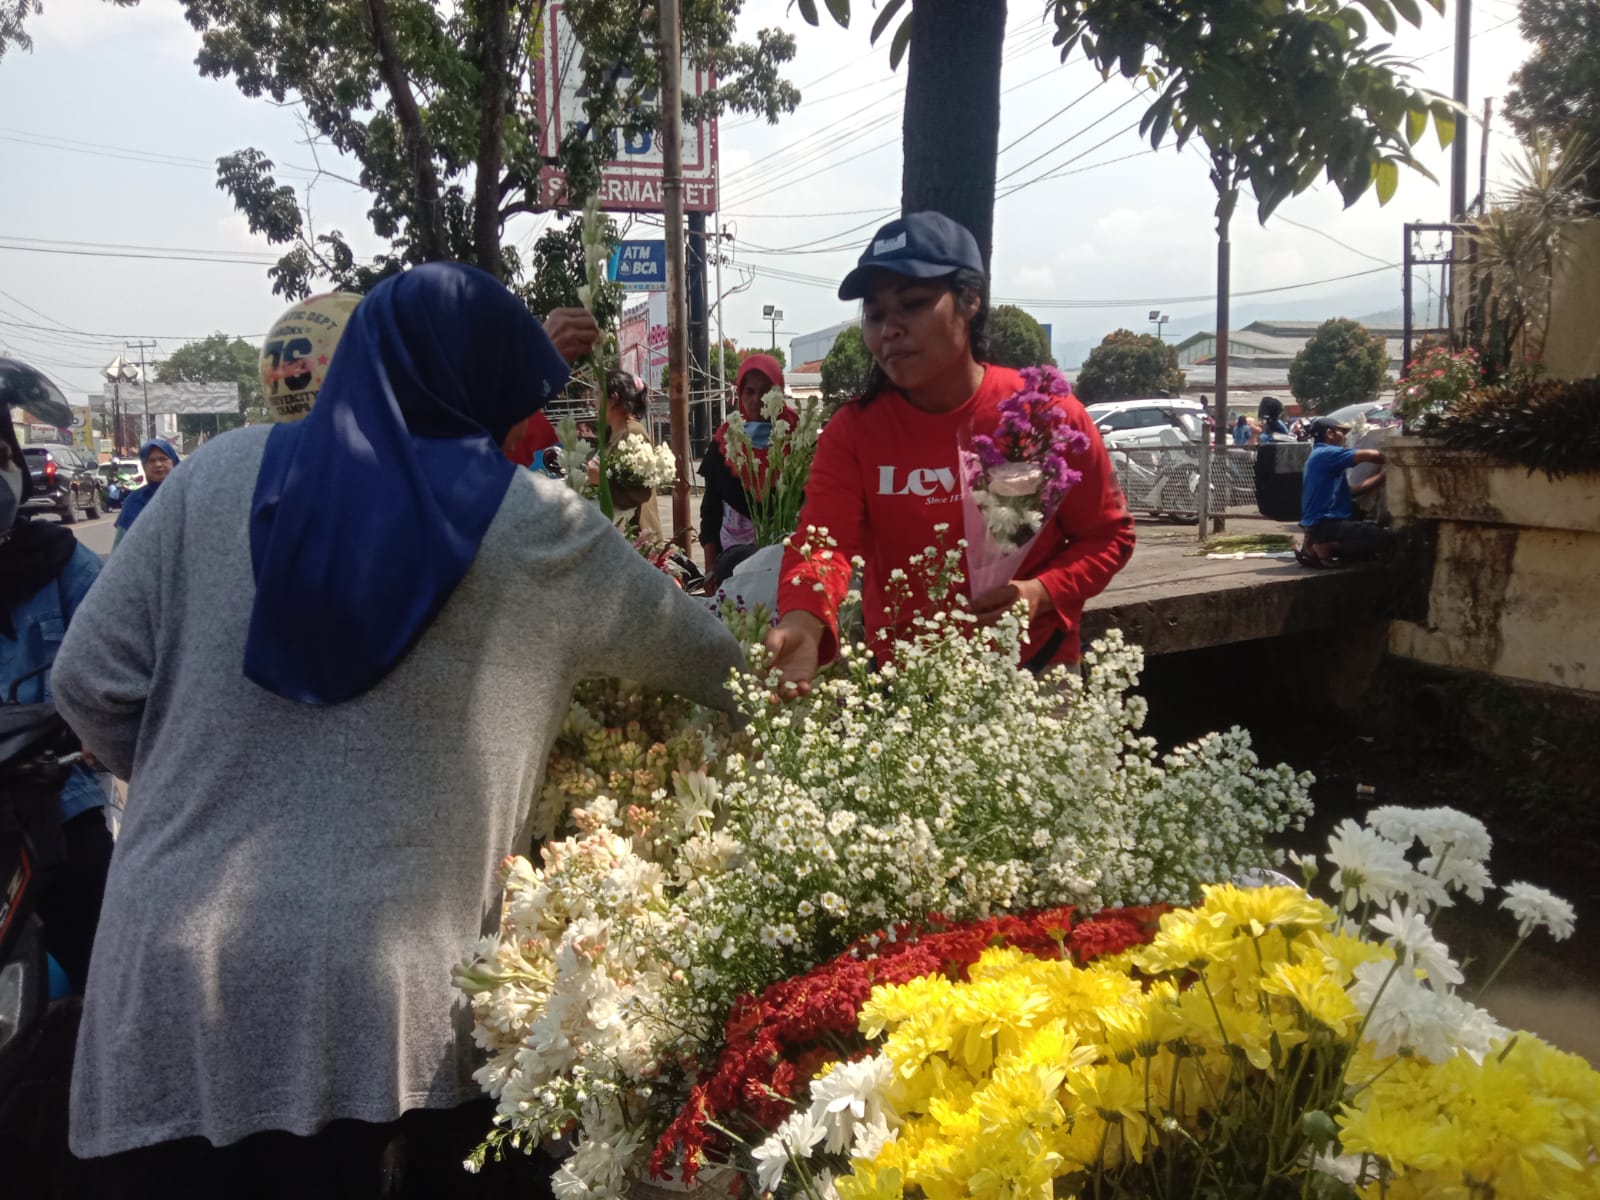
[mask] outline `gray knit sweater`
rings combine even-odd
[[[622,676],[728,708],[724,679],[739,660],[738,645],[718,621],[649,566],[597,512],[558,483],[518,471],[470,569],[435,622],[391,674],[359,699],[326,709],[289,702],[243,679],[243,652],[254,592],[247,522],[267,429],[246,429],[215,440],[177,470],[116,552],[75,617],[53,671],[58,706],[92,750],[131,786],[96,943],[72,1088],[71,1147],[79,1156],[98,1156],[197,1134],[220,1146],[262,1129],[308,1134],[337,1117],[384,1122],[413,1107],[448,1107],[474,1097],[469,1010],[450,985],[451,968],[497,915],[496,865],[518,842],[576,680],[595,673]]]

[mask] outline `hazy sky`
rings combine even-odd
[[[215,329],[256,339],[286,305],[271,293],[264,267],[277,258],[215,187],[214,159],[244,146],[259,146],[280,165],[282,181],[304,185],[313,159],[293,110],[242,97],[231,83],[202,79],[193,64],[198,41],[176,0],[147,0],[134,10],[90,0],[45,0],[46,12],[30,24],[36,48],[0,60],[0,347],[43,366],[75,392],[98,391],[97,371],[131,338],[157,339],[156,356]],[[1097,337],[1120,325],[1146,330],[1146,309],[1160,306],[1178,321],[1208,312],[1214,279],[1213,192],[1199,153],[1149,150],[1133,129],[1144,107],[1119,76],[1104,82],[1079,57],[1062,66],[1039,19],[1041,0],[1013,0],[1005,62],[993,292],[1053,324],[1057,343]],[[721,123],[723,216],[739,265],[723,271],[725,300],[723,332],[741,343],[765,342],[764,303],[784,309],[779,341],[855,315],[832,290],[874,228],[898,206],[903,75],[889,72],[886,46],[870,47],[866,29],[807,28],[782,0],[748,0],[744,26],[787,25],[798,37],[799,53],[787,72],[804,96],[798,112],[774,126],[732,115]],[[1381,209],[1372,194],[1348,211],[1328,185],[1288,202],[1264,229],[1246,203],[1234,223],[1234,291],[1333,281],[1235,303],[1256,308],[1326,302],[1326,315],[1352,315],[1399,306],[1399,270],[1339,279],[1400,260],[1402,222],[1446,218],[1448,165],[1430,132],[1423,156],[1441,185],[1408,171],[1392,204]],[[1471,108],[1480,114],[1484,95],[1500,97],[1526,49],[1516,31],[1514,0],[1477,0]],[[1451,89],[1453,20],[1426,9],[1424,29],[1400,35],[1395,52],[1414,58],[1422,86]],[[359,251],[375,249],[360,190],[324,178],[311,198],[317,228],[341,228]],[[1491,190],[1515,142],[1502,132],[1491,141]],[[244,261],[190,262],[160,256],[199,251],[244,256]],[[511,234],[528,241],[548,218],[519,218]],[[1478,128],[1473,124],[1469,191],[1476,191]],[[1055,170],[1076,172],[1031,183]],[[631,236],[651,236],[637,221]]]

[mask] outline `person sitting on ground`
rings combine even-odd
[[[1306,530],[1303,546],[1296,553],[1302,563],[1311,566],[1327,566],[1338,560],[1350,561],[1371,559],[1391,546],[1393,534],[1371,521],[1353,520],[1353,496],[1370,492],[1383,484],[1386,473],[1381,469],[1353,489],[1345,478],[1347,469],[1361,463],[1384,464],[1384,452],[1376,449],[1349,449],[1344,444],[1349,427],[1326,416],[1312,420],[1310,430],[1314,445],[1303,470],[1301,526]]]
[[[178,453],[168,440],[161,438],[152,438],[140,448],[139,454],[146,480],[144,485],[124,498],[120,514],[115,524],[114,550],[119,546],[127,533],[157,493],[161,485],[179,461]]]

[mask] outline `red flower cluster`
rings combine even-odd
[[[1080,964],[1150,941],[1164,906],[1109,910],[1074,925],[1071,906],[954,925],[935,913],[919,925],[903,924],[859,941],[831,961],[738,1001],[726,1021],[724,1045],[712,1074],[692,1088],[689,1098],[657,1142],[650,1163],[651,1174],[661,1178],[681,1152],[684,1183],[691,1183],[704,1162],[724,1160],[732,1148],[726,1129],[754,1142],[762,1140],[794,1111],[811,1079],[826,1062],[856,1058],[868,1048],[857,1029],[859,1012],[875,986],[898,984],[940,972],[961,981],[986,948],[1008,945],[1045,958],[1070,957]]]

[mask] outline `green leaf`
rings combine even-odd
[[[1421,24],[1422,17],[1421,11],[1415,0],[1391,0],[1391,2],[1402,18],[1415,27]]]
[[[1163,103],[1150,132],[1152,145],[1159,147],[1168,129],[1172,112],[1170,103]]]
[[[841,27],[848,28],[851,15],[850,0],[825,0],[826,6],[830,14]]]
[[[1409,109],[1406,115],[1406,136],[1408,144],[1415,145],[1424,134],[1428,124],[1428,109]]]
[[[1435,108],[1434,113],[1434,122],[1437,138],[1441,149],[1448,148],[1454,141],[1457,130],[1455,118],[1448,110],[1442,110]]]
[[[1393,197],[1397,191],[1399,179],[1399,167],[1394,161],[1382,160],[1373,164],[1373,177],[1380,205],[1386,205]]]
[[[795,0],[800,10],[802,18],[809,24],[818,27],[820,23],[816,0]]]
[[[875,21],[870,32],[870,41],[875,44],[888,27],[892,19],[904,5],[905,0],[887,0]]]
[[[1384,30],[1392,35],[1397,32],[1397,23],[1394,11],[1387,0],[1358,0],[1362,7],[1366,8],[1378,22]]]
[[[1445,14],[1445,0],[1428,0],[1428,2],[1435,11],[1441,15]]]
[[[890,48],[890,58],[891,70],[896,70],[903,59],[908,48],[912,30],[913,14],[908,14],[896,30]]]

